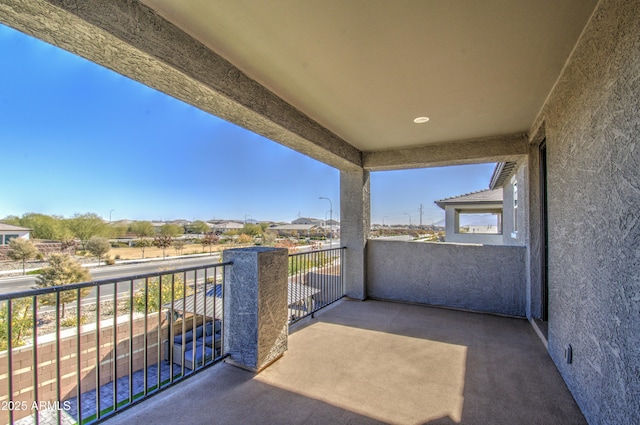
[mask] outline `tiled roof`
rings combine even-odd
[[[480,203],[486,203],[490,204],[497,203],[502,203],[503,199],[503,191],[501,187],[497,189],[488,189],[448,198],[442,199],[434,202],[441,208],[444,209],[446,204],[457,204]]]
[[[3,223],[0,223],[0,231],[30,231],[31,229],[23,227],[11,225]]]

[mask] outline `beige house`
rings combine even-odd
[[[26,228],[18,226],[11,225],[3,223],[0,223],[0,246],[9,245],[10,240],[17,238],[30,239],[30,233],[31,229]]]

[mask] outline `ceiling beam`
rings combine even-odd
[[[431,167],[482,163],[515,161],[528,153],[527,136],[524,132],[510,135],[425,145],[421,147],[368,152],[363,152],[363,168],[370,171],[376,171]]]
[[[210,113],[341,170],[361,170],[362,160],[360,151],[311,119],[246,75],[233,65],[138,1],[132,0],[85,0],[81,1],[49,0],[3,0],[0,4],[0,21],[20,31],[69,51]]]

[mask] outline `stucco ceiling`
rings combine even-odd
[[[276,0],[266,1],[246,0],[208,1],[142,0],[145,4],[226,59],[261,84],[314,120],[362,151],[370,151],[419,146],[442,142],[527,132],[554,84],[596,4],[596,0],[423,0],[324,0],[320,1]],[[420,116],[431,118],[427,124],[414,124],[413,119]]]

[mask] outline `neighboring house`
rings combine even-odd
[[[525,166],[514,162],[497,163],[490,181],[489,189],[434,201],[438,206],[445,210],[445,242],[476,243],[494,245],[524,245],[524,238],[522,232],[518,233],[518,229],[522,229],[524,225],[524,215],[523,208],[518,208],[518,180],[522,180]]]
[[[0,246],[8,245],[12,239],[17,238],[30,239],[30,233],[31,229],[26,228],[18,226],[11,225],[3,223],[0,223]]]
[[[155,232],[157,233],[160,231],[161,227],[168,223],[164,222],[156,221],[152,221],[151,223],[154,228]]]
[[[211,229],[213,232],[222,233],[232,230],[238,230],[243,228],[245,226],[241,223],[240,223],[232,221],[223,221],[221,222],[215,223],[211,225]]]
[[[311,225],[322,226],[324,222],[324,220],[312,218],[302,217],[292,221],[291,224],[296,225]]]
[[[313,224],[287,224],[283,225],[275,226],[269,228],[269,230],[277,232],[279,236],[290,236],[301,235],[309,237],[319,235],[324,235],[324,229],[317,225]]]
[[[526,196],[518,196],[518,184],[525,181],[525,174],[528,167],[524,161],[518,162],[503,162],[497,164],[490,181],[490,189],[494,189],[501,188],[503,193],[503,213],[502,217],[503,229],[503,245],[517,245],[524,246],[526,243],[524,230],[527,226],[526,219],[526,213],[528,208]]]
[[[503,192],[501,188],[480,191],[454,197],[442,199],[435,202],[439,207],[445,210],[445,242],[451,242],[493,244],[503,244]]]

